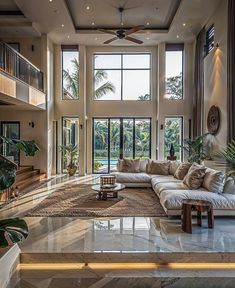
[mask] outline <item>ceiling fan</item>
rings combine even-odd
[[[144,29],[145,28],[143,25],[139,25],[127,30],[123,28],[118,29],[116,32],[104,29],[98,29],[99,31],[110,34],[116,36],[104,42],[103,44],[108,44],[116,40],[121,39],[127,40],[133,42],[137,44],[141,44],[144,42],[142,41],[137,39],[129,36],[129,35]],[[123,7],[119,7],[118,9],[121,15],[121,27],[123,24],[123,13],[124,9]]]

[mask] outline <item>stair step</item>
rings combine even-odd
[[[31,171],[26,171],[23,173],[18,174],[17,173],[16,178],[15,185],[16,183],[16,186],[19,181],[33,177],[35,175],[40,174],[40,170],[39,169],[35,169]]]
[[[21,192],[26,189],[29,188],[35,184],[39,183],[42,180],[46,178],[46,174],[44,173],[39,173],[41,174],[37,174],[32,177],[20,181],[15,184],[14,185],[15,188],[17,186],[19,190],[19,192]]]
[[[17,171],[16,174],[17,175],[19,175],[26,172],[31,171],[33,170],[33,166],[20,166]]]

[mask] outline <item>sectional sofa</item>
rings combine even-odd
[[[138,173],[128,172],[121,172],[118,164],[117,166],[117,170],[112,172],[111,174],[116,176],[116,182],[125,184],[126,187],[151,187],[159,198],[162,206],[168,216],[173,216],[181,214],[182,199],[192,199],[207,200],[213,203],[214,213],[215,215],[228,216],[235,215],[235,189],[234,180],[231,178],[222,177],[221,184],[222,182],[222,190],[218,191],[215,186],[212,192],[205,188],[204,182],[199,189],[192,190],[180,180],[174,177],[175,170],[169,169],[169,175],[158,175],[149,173],[149,160],[140,160],[140,167]],[[215,173],[220,171],[213,170],[207,167],[206,173]],[[171,166],[174,163],[170,163]]]

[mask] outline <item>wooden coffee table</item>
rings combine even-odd
[[[125,185],[124,184],[116,183],[115,187],[107,188],[103,188],[99,185],[101,184],[93,185],[92,188],[93,190],[97,192],[98,192],[98,194],[96,198],[99,200],[107,200],[109,198],[118,198],[118,191],[125,189]]]
[[[213,228],[214,226],[213,206],[211,202],[203,200],[186,199],[182,201],[182,230],[187,233],[192,233],[192,211],[197,211],[197,224],[198,226],[202,226],[202,217],[201,213],[203,212],[207,212],[208,218],[208,228]]]

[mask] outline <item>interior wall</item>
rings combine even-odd
[[[219,47],[214,49],[205,57],[204,62],[204,67],[205,71],[204,78],[204,120],[205,126],[208,113],[209,110],[212,105],[215,105],[219,107],[221,111],[221,125],[218,134],[210,137],[211,152],[212,154],[214,150],[218,150],[219,148],[226,147],[227,141],[227,8],[228,0],[223,0],[214,14],[211,18],[206,25],[206,28],[209,28],[213,23],[215,28],[215,44],[218,43]],[[204,127],[204,132],[208,131],[206,127]]]

